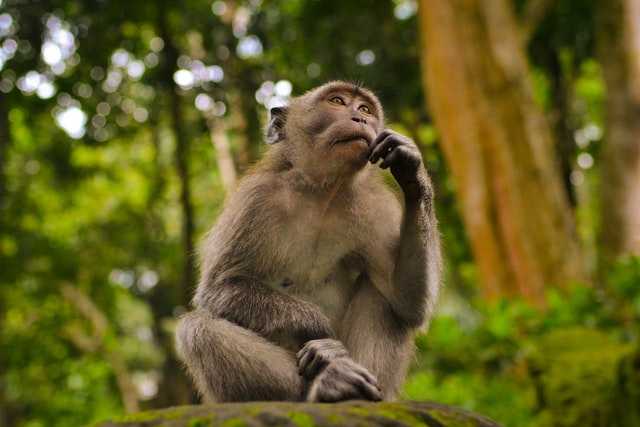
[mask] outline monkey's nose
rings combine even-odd
[[[354,122],[358,123],[367,124],[366,119],[354,116],[352,119]]]

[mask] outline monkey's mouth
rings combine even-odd
[[[333,145],[350,143],[359,142],[363,143],[368,146],[371,142],[371,138],[367,135],[363,133],[355,133],[336,139],[333,143]]]

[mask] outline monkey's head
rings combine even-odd
[[[334,175],[358,171],[366,165],[370,150],[369,146],[383,127],[384,118],[382,107],[377,97],[370,91],[355,84],[341,81],[327,83],[291,100],[289,106],[271,108],[266,143],[279,145],[278,151],[285,153],[294,166],[310,170],[321,171]]]

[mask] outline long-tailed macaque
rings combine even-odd
[[[212,230],[208,234],[201,250],[201,279],[193,300],[194,310],[182,317],[177,330],[178,350],[205,401],[290,400],[294,401],[331,402],[351,399],[388,400],[395,398],[413,354],[413,337],[430,316],[438,294],[440,275],[440,251],[431,184],[418,148],[410,139],[384,127],[383,109],[375,94],[355,84],[339,81],[328,83],[291,100],[288,107],[272,108],[265,141],[271,145],[263,160],[241,181]],[[404,193],[399,197],[382,182],[380,169],[388,168]]]

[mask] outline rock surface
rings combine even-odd
[[[302,427],[325,426],[374,426],[397,427],[409,426],[446,427],[501,427],[497,423],[485,417],[453,407],[429,402],[387,402],[377,403],[354,401],[334,404],[319,404],[284,402],[259,402],[214,404],[178,407],[129,415],[117,420],[101,422],[95,425],[101,427],[114,427],[118,426],[139,427],[165,426],[170,427],[199,427],[210,426],[233,427],[258,427],[267,426]]]

